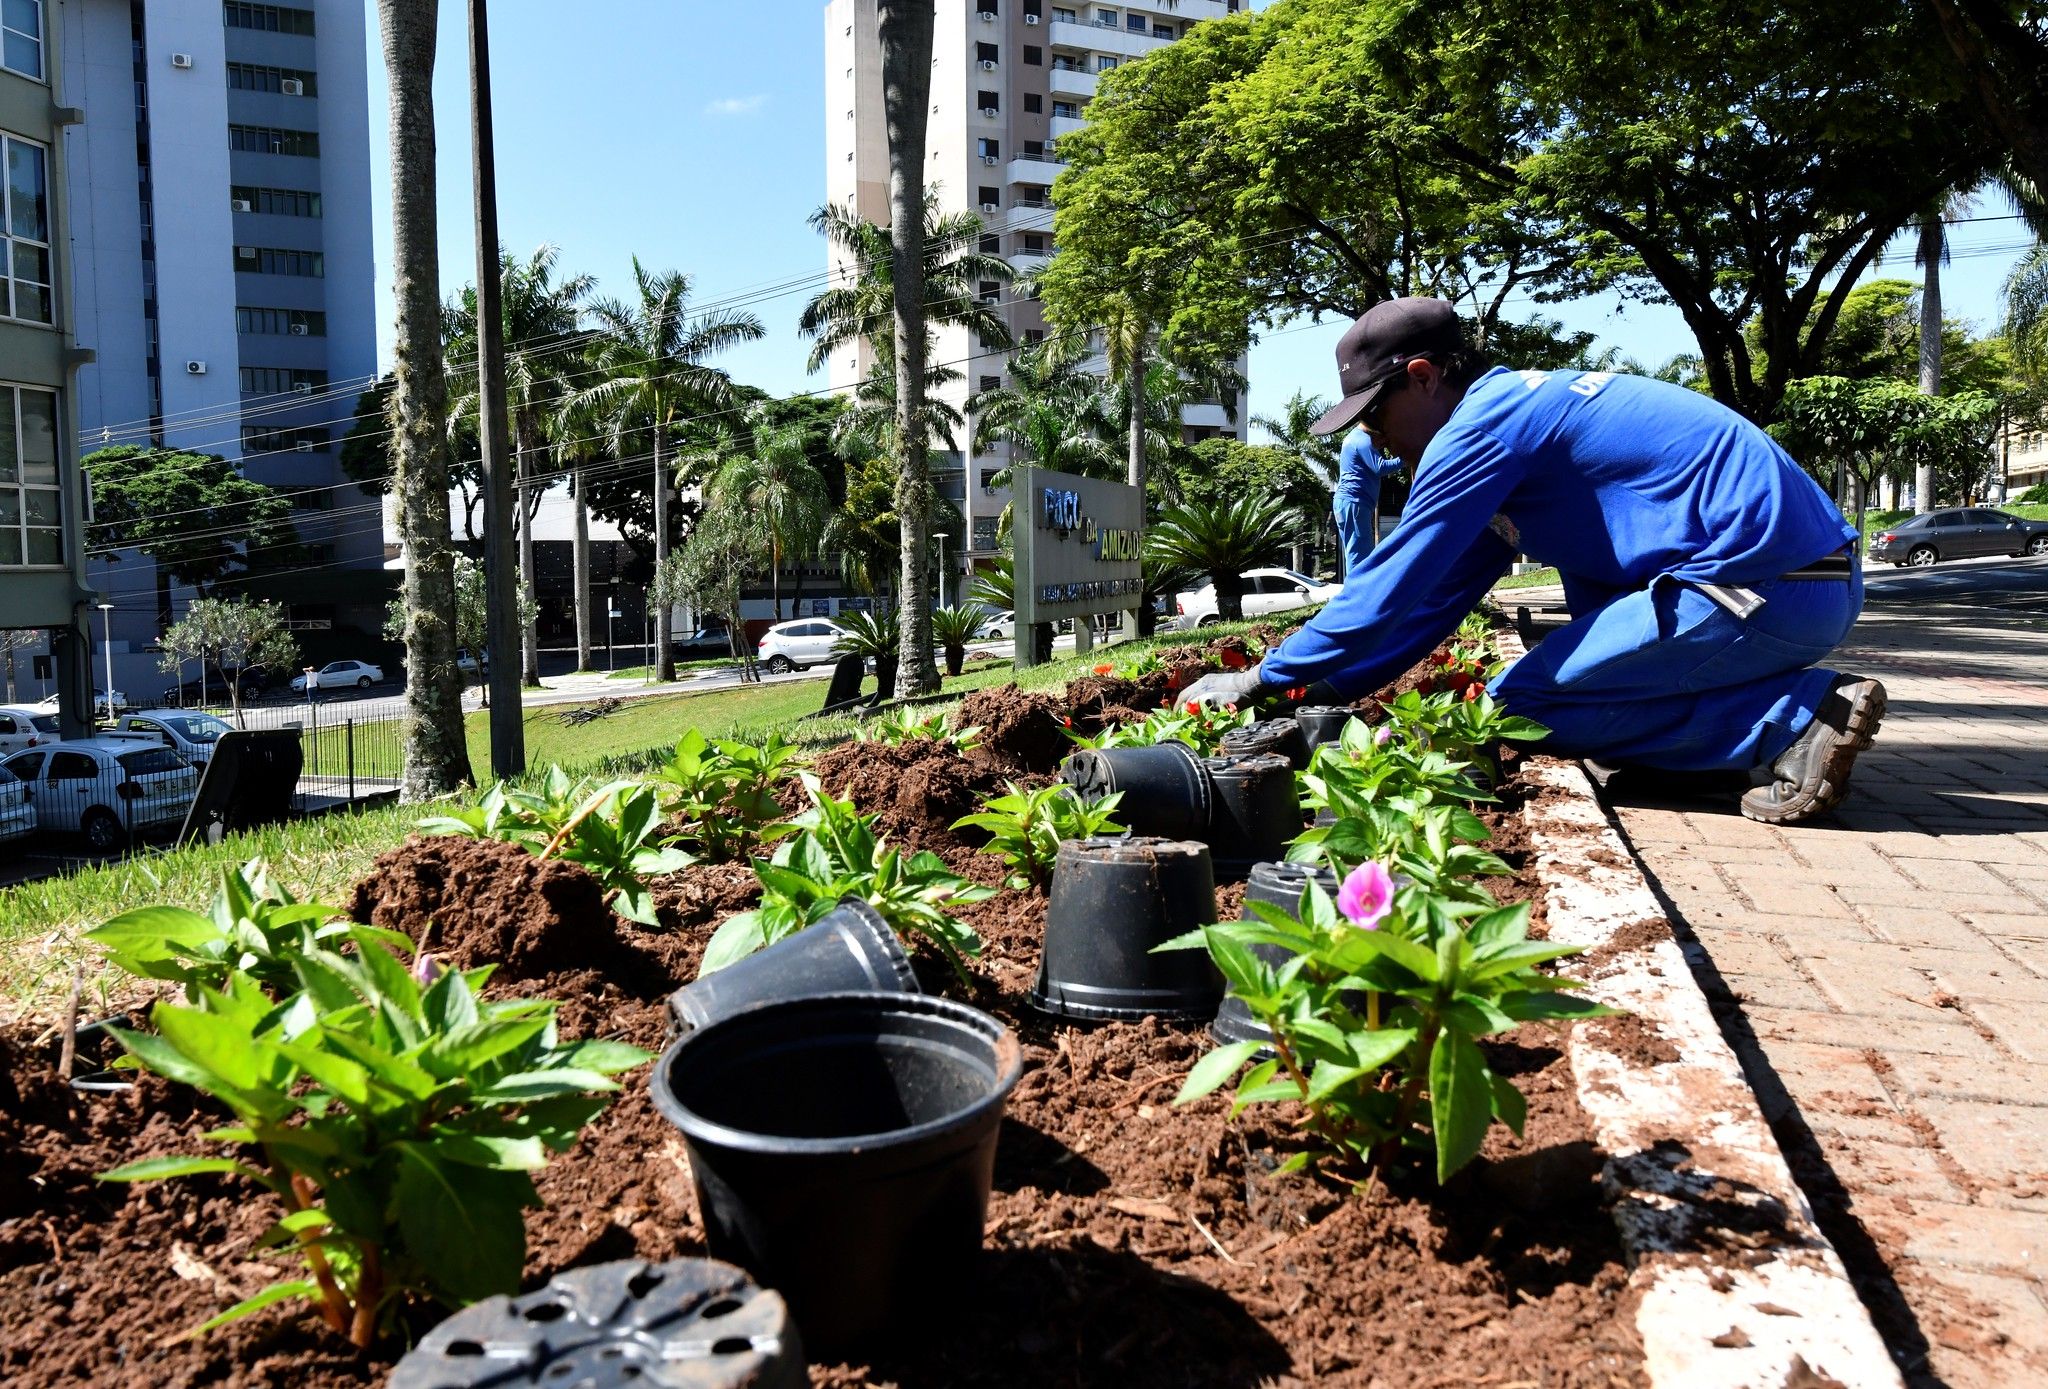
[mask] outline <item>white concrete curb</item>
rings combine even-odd
[[[1727,1389],[1836,1382],[1848,1389],[1892,1389],[1903,1382],[1833,1248],[1823,1236],[1763,1117],[1758,1103],[1669,929],[1651,943],[1608,947],[1625,927],[1664,920],[1666,915],[1577,765],[1535,758],[1527,775],[1556,794],[1524,809],[1541,879],[1549,938],[1595,953],[1560,965],[1602,1002],[1632,1013],[1676,1049],[1678,1060],[1651,1065],[1629,1061],[1597,1022],[1573,1027],[1569,1046],[1579,1097],[1609,1158],[1603,1176],[1641,1300],[1637,1317],[1651,1383],[1661,1389]]]

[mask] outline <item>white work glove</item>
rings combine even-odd
[[[1268,693],[1255,666],[1241,671],[1226,671],[1207,675],[1181,691],[1175,699],[1178,704],[1196,703],[1211,706],[1235,705],[1241,708],[1257,701]]]

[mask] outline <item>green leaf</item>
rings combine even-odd
[[[652,1059],[652,1053],[626,1043],[599,1039],[589,1039],[570,1044],[554,1053],[554,1058],[564,1065],[598,1072],[609,1075],[632,1069]]]
[[[561,1095],[618,1090],[618,1085],[606,1076],[595,1071],[569,1067],[522,1072],[506,1076],[473,1091],[472,1096],[475,1100],[513,1103]]]
[[[1205,936],[1211,957],[1234,991],[1245,997],[1263,996],[1267,991],[1264,965],[1236,937],[1228,925],[1205,928]]]
[[[133,1032],[109,1024],[102,1029],[122,1046],[126,1052],[148,1070],[165,1078],[195,1087],[209,1094],[219,1095],[225,1083],[211,1071],[187,1058],[175,1047],[157,1034]]]
[[[1438,1180],[1440,1184],[1477,1154],[1491,1121],[1494,1104],[1490,1073],[1483,1054],[1473,1040],[1447,1027],[1437,1037],[1430,1058],[1429,1086]]]
[[[121,913],[95,929],[85,933],[85,938],[132,959],[155,962],[178,958],[177,946],[189,950],[219,940],[222,931],[210,918],[186,909],[168,906],[148,906]]]
[[[152,1020],[165,1041],[194,1063],[236,1090],[247,1092],[262,1086],[266,1078],[259,1067],[254,1040],[249,1032],[217,1014],[161,1004],[152,1011]]]
[[[1175,1099],[1174,1104],[1183,1104],[1210,1094],[1231,1079],[1265,1044],[1254,1039],[1230,1044],[1211,1050],[1196,1063]]]
[[[434,1155],[449,1162],[474,1167],[505,1170],[532,1171],[544,1167],[547,1159],[543,1141],[538,1137],[511,1137],[437,1131],[432,1142]]]
[[[1620,1011],[1584,997],[1549,991],[1531,992],[1501,997],[1497,1002],[1501,1012],[1515,1021],[1582,1019],[1616,1015]]]
[[[362,1065],[348,1057],[337,1055],[316,1044],[282,1043],[277,1046],[280,1052],[328,1091],[353,1106],[361,1107],[368,1104],[370,1085],[368,1073]]]
[[[730,916],[714,933],[707,946],[697,976],[702,978],[759,950],[767,943],[761,912],[749,911]]]
[[[452,1167],[425,1143],[403,1142],[394,1145],[400,1159],[394,1200],[397,1222],[408,1252],[421,1263],[436,1291],[461,1304],[516,1290],[524,1261],[525,1243],[521,1208],[532,1200],[532,1185],[523,1175],[467,1166]]]
[[[1518,1137],[1522,1136],[1526,1122],[1527,1106],[1526,1099],[1510,1079],[1493,1073],[1490,1078],[1493,1114]]]
[[[291,1280],[275,1283],[185,1333],[185,1339],[194,1339],[222,1326],[250,1315],[280,1301],[292,1298],[299,1298],[318,1303],[321,1299],[321,1293],[316,1283],[311,1280]]]
[[[486,1021],[469,1024],[435,1038],[419,1057],[421,1065],[430,1073],[444,1079],[466,1074],[473,1075],[489,1062],[524,1045],[542,1033],[552,1020],[547,1016],[509,1021]]]
[[[278,1184],[270,1175],[234,1159],[215,1157],[187,1156],[168,1156],[137,1161],[95,1175],[96,1180],[115,1182],[149,1181],[209,1173],[231,1173],[241,1175],[274,1190]]]

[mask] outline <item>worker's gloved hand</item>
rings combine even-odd
[[[1226,671],[1208,675],[1181,691],[1177,698],[1182,705],[1191,703],[1212,706],[1234,705],[1242,708],[1258,701],[1269,693],[1262,681],[1257,666],[1243,671]]]

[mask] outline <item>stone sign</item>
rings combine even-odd
[[[1016,664],[1037,664],[1032,626],[1074,617],[1077,649],[1086,650],[1090,642],[1088,618],[1098,613],[1135,612],[1143,601],[1141,567],[1144,508],[1142,488],[1028,466],[1015,469],[1013,526]]]

